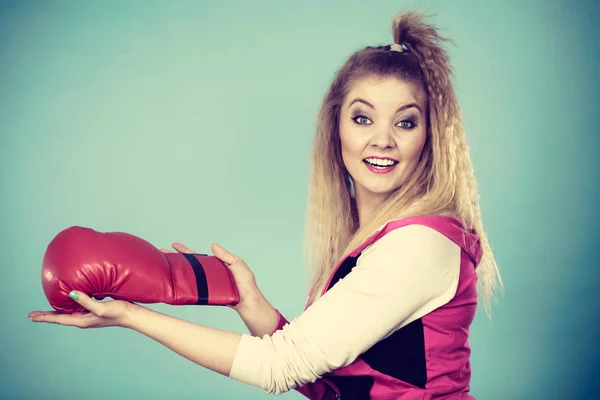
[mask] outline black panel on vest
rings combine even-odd
[[[427,377],[424,336],[422,320],[418,319],[398,330],[387,338],[377,343],[359,357],[364,361],[373,369],[382,373],[411,384],[420,388],[425,388]]]
[[[374,378],[370,376],[341,376],[327,375],[325,378],[335,385],[339,392],[342,400],[366,400],[370,399],[370,395],[374,382]]]
[[[328,291],[332,287],[341,279],[347,275],[356,264],[356,262],[360,254],[355,257],[347,257],[342,263],[334,275],[328,287]]]
[[[387,338],[377,343],[359,357],[373,369],[379,372],[424,389],[427,378],[425,352],[424,333],[422,321],[418,319],[403,327]],[[328,290],[349,273],[355,267],[358,256],[345,259],[334,275],[329,286]],[[347,381],[366,377],[345,377],[344,385],[349,385]],[[385,312],[385,310],[374,310],[374,312]],[[330,378],[340,378],[335,375]]]

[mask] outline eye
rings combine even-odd
[[[409,119],[407,119],[399,122],[396,126],[406,129],[413,129],[415,126],[416,128],[416,123],[413,121]]]
[[[357,124],[360,125],[367,125],[371,123],[371,121],[367,117],[360,115],[356,116],[351,119]]]

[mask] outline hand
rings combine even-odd
[[[132,308],[137,305],[125,301],[117,300],[99,302],[78,291],[72,291],[69,296],[75,301],[88,310],[88,312],[67,314],[53,311],[32,311],[28,316],[32,321],[50,323],[81,328],[120,327],[126,327],[127,318]]]
[[[256,283],[255,276],[244,261],[240,258],[230,253],[218,244],[214,244],[210,246],[213,254],[228,266],[234,278],[240,296],[240,300],[238,304],[233,306],[226,306],[233,309],[239,313],[242,310],[247,307],[251,307],[255,304],[262,298],[262,294],[259,289]],[[177,252],[192,254],[196,252],[179,243],[173,243],[172,246]],[[172,253],[172,251],[165,249],[160,250],[166,253]]]

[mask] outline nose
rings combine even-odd
[[[371,141],[372,146],[383,148],[389,148],[394,146],[393,133],[391,127],[383,126],[378,129],[375,129],[372,136]]]

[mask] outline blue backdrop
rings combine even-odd
[[[244,258],[255,273],[264,294],[290,319],[301,313],[307,296],[302,251],[309,160],[317,109],[334,72],[352,52],[364,46],[391,43],[391,18],[402,8],[418,6],[437,14],[433,21],[456,44],[450,49],[480,190],[484,219],[506,284],[506,295],[495,308],[492,322],[480,311],[471,329],[473,395],[482,399],[590,399],[599,385],[592,380],[598,361],[598,263],[594,248],[598,243],[598,127],[599,6],[591,1],[374,1],[219,1],[0,1],[0,250],[1,260],[0,397],[14,399],[86,398],[91,399],[238,399],[269,398],[261,391],[200,368],[140,334],[122,329],[81,330],[29,322],[27,312],[49,308],[41,288],[40,269],[45,246],[59,230],[74,224],[106,231],[127,230],[163,248],[176,240],[202,252],[215,240]],[[246,333],[244,325],[229,308],[155,306],[151,308],[209,326]],[[293,391],[284,398],[303,398]]]

